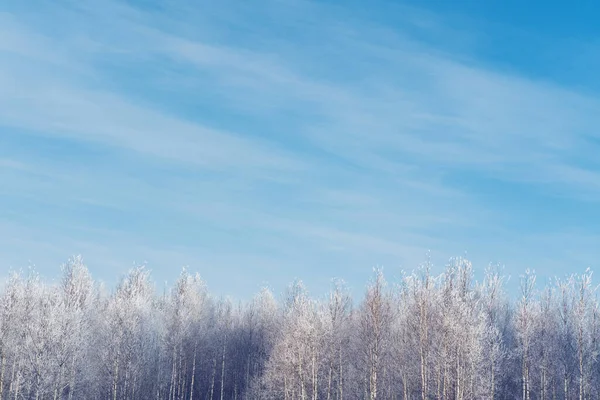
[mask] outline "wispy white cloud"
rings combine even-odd
[[[22,76],[15,70],[4,75],[0,83],[4,89],[0,98],[0,116],[5,126],[39,132],[47,136],[89,141],[163,158],[187,162],[214,168],[236,166],[285,168],[290,167],[301,168],[301,163],[283,155],[278,155],[277,150],[257,141],[251,141],[227,132],[216,130],[165,115],[158,111],[133,105],[122,98],[111,93],[88,91],[58,84],[52,85],[46,81],[32,81],[29,76]]]
[[[479,168],[503,179],[547,183],[557,165],[570,165],[574,154],[579,154],[588,147],[587,136],[595,137],[599,104],[596,98],[545,82],[535,82],[518,76],[486,69],[473,62],[466,64],[431,47],[414,45],[400,33],[388,33],[385,45],[373,45],[376,31],[363,30],[361,39],[349,40],[347,29],[339,29],[328,41],[341,41],[347,47],[341,56],[318,58],[313,63],[326,65],[333,71],[351,65],[353,55],[360,54],[362,59],[373,60],[358,80],[339,83],[324,82],[298,72],[286,60],[240,48],[216,47],[200,42],[186,41],[170,43],[168,52],[222,80],[222,90],[246,107],[252,98],[270,102],[271,110],[303,106],[303,113],[313,115],[313,122],[305,125],[301,133],[319,146],[355,161],[360,160],[369,166],[391,167],[400,159],[412,158],[410,165],[438,164],[458,168]],[[581,189],[574,180],[554,181],[563,189]],[[305,58],[310,58],[314,47],[302,47]],[[316,25],[320,32],[332,33],[331,29]],[[377,64],[385,62],[385,69]]]
[[[434,13],[408,8],[397,27],[347,13],[335,7],[307,1],[269,2],[270,7],[231,7],[205,2],[202,7],[183,1],[149,8],[117,1],[78,3],[60,0],[36,9],[25,7],[0,12],[0,143],[7,146],[0,154],[1,192],[8,195],[0,220],[14,224],[0,233],[9,238],[11,228],[21,227],[22,241],[12,252],[34,251],[37,237],[51,234],[59,223],[62,237],[50,249],[37,247],[40,255],[82,248],[115,266],[136,253],[160,263],[214,265],[229,273],[245,274],[242,267],[232,265],[251,259],[253,265],[265,264],[264,274],[279,273],[280,283],[295,274],[277,266],[331,265],[329,273],[341,276],[346,266],[352,270],[385,262],[415,266],[429,248],[436,250],[440,260],[465,249],[485,249],[492,259],[514,245],[502,225],[528,211],[503,211],[501,201],[484,202],[478,194],[482,187],[455,182],[470,179],[532,184],[540,193],[567,196],[573,201],[600,198],[597,158],[598,97],[550,82],[536,81],[484,64],[468,51],[477,41],[477,33],[451,29]],[[32,207],[32,216],[62,204],[59,217],[49,215],[38,226],[14,211]],[[62,160],[46,142],[62,143],[62,152],[81,151],[81,156]],[[88,148],[102,149],[102,158],[88,156]],[[549,233],[546,245],[561,242]],[[30,148],[16,146],[26,136]],[[94,228],[77,238],[80,227]],[[538,243],[523,236],[523,243]],[[487,262],[482,250],[478,260]]]

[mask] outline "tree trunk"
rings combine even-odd
[[[579,350],[578,348],[579,374],[579,400],[584,400],[584,382],[583,359],[583,332],[580,326],[578,337],[578,344]]]
[[[428,338],[427,337],[427,314],[426,307],[423,299],[420,308],[420,347],[419,351],[420,355],[420,362],[421,384],[421,399],[426,400],[427,396],[427,387],[426,364],[426,347]]]
[[[470,398],[473,398],[475,393],[475,378],[474,380],[475,374],[475,368],[473,362],[471,366],[470,383]]]
[[[328,383],[327,396],[327,400],[330,400],[331,396],[331,392],[332,374],[333,366],[331,360],[329,364]]]
[[[224,388],[225,368],[226,348],[227,339],[227,335],[225,335],[224,340],[222,356],[221,376],[220,389],[220,400],[223,400],[224,396]]]
[[[161,364],[162,366],[161,359],[161,354],[160,350],[157,354],[156,362],[157,366],[156,375],[155,380],[156,378],[156,400],[160,400],[161,394],[161,389],[160,385],[161,379]]]
[[[172,369],[170,386],[169,391],[169,399],[174,400],[175,400],[176,379],[177,373],[177,346],[175,345],[173,346],[172,359]]]
[[[135,399],[136,389],[137,378],[137,374],[134,373],[131,379],[129,387],[130,387],[131,396],[130,399]],[[128,396],[127,392],[126,391],[126,396]]]
[[[17,371],[16,383],[16,387],[14,393],[14,400],[17,400],[18,398],[20,386],[20,380],[21,376],[20,371]],[[20,369],[20,361],[17,368]]]
[[[14,357],[12,365],[11,379],[10,382],[11,382],[9,388],[9,397],[11,397],[14,391],[16,386],[15,383],[15,379],[17,368],[17,357]]]
[[[190,400],[193,400],[194,390],[195,375],[196,369],[197,346],[197,339],[194,344],[194,349],[192,367],[192,372],[190,388]]]
[[[313,348],[312,355],[312,361],[311,365],[312,373],[312,400],[317,400],[317,385],[316,356],[315,351]]]
[[[177,357],[178,357],[178,364],[177,381],[177,385],[175,393],[176,393],[176,400],[184,396],[183,385],[184,387],[185,381],[184,371],[183,364],[183,349],[182,351],[183,343],[182,339],[179,344],[179,349]]]
[[[546,400],[546,371],[545,360],[543,363],[541,377],[541,400]]]
[[[300,391],[301,400],[305,400],[306,399],[305,388],[304,375],[302,365],[302,358],[300,358],[299,369],[300,387],[301,393]]]
[[[377,389],[378,380],[377,371],[377,367],[373,361],[373,365],[371,367],[370,383],[369,387],[370,391],[370,399],[372,400],[376,400],[377,398]]]
[[[4,398],[3,393],[4,395],[4,383],[5,363],[5,354],[3,350],[2,353],[1,359],[0,374],[0,399]]]
[[[248,389],[250,380],[249,375],[250,377],[250,356],[248,356],[248,357],[245,370],[245,376],[244,387],[247,392]]]
[[[59,372],[59,376],[57,381],[55,385],[54,396],[54,400],[58,400],[59,392],[61,395],[62,389],[61,389],[63,374],[63,364],[61,364],[60,367]]]
[[[216,358],[213,358],[213,363],[212,376],[210,390],[210,399],[213,400],[214,388],[215,379],[216,371]]]
[[[444,400],[447,399],[448,387],[448,373],[449,367],[448,363],[445,359],[444,362],[443,360],[444,364],[443,383],[443,387],[442,394]],[[445,354],[447,354],[446,351]]]
[[[76,373],[75,364],[76,358],[75,354],[73,354],[71,362],[71,369],[70,376],[69,391],[68,400],[72,400],[75,389]]]
[[[339,376],[338,381],[339,399],[343,399],[343,373],[342,352],[342,347],[340,344],[339,349]]]
[[[522,399],[525,400],[527,399],[526,394],[527,390],[526,389],[527,382],[526,369],[527,356],[526,349],[523,356],[522,365]]]
[[[461,375],[460,358],[457,349],[456,360],[456,378],[455,399],[457,400],[461,400]]]
[[[491,371],[491,391],[490,396],[491,400],[494,400],[495,398],[495,366],[493,361]]]
[[[119,369],[119,362],[117,358],[114,363],[113,373],[112,394],[112,398],[113,400],[117,400],[118,379]]]
[[[125,374],[124,383],[122,388],[122,392],[125,398],[127,398],[128,394],[129,382],[129,376],[131,368],[130,365],[131,362],[129,360],[125,365]]]
[[[436,388],[437,395],[437,399],[440,400],[441,398],[442,381],[443,379],[442,374],[443,376],[443,369],[442,364],[444,364],[440,361],[439,363],[438,361],[437,381],[437,390]]]
[[[524,378],[524,384],[523,388],[524,392],[524,400],[528,400],[529,398],[528,378],[528,370],[526,366],[525,365]]]

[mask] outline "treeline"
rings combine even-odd
[[[600,312],[590,272],[564,279],[536,290],[534,274],[527,272],[520,280],[520,296],[511,302],[503,289],[504,279],[495,269],[487,269],[484,281],[475,283],[469,261],[455,258],[441,275],[433,277],[427,264],[393,285],[387,284],[381,271],[376,271],[360,302],[355,307],[344,283],[335,280],[329,295],[321,299],[310,298],[300,281],[292,284],[278,302],[266,288],[243,305],[211,296],[200,277],[183,272],[170,291],[157,294],[144,267],[133,269],[113,291],[94,283],[80,256],[66,263],[60,283],[48,285],[34,274],[10,276],[0,297],[0,399],[9,399],[169,399],[284,399],[421,399],[600,399]]]

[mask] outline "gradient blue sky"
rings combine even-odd
[[[267,283],[277,291],[299,276],[314,294],[324,293],[332,277],[342,277],[359,293],[377,265],[391,278],[424,262],[428,249],[438,273],[450,257],[467,254],[480,273],[490,263],[501,263],[514,279],[528,267],[537,270],[541,279],[597,267],[600,256],[600,25],[600,14],[592,3],[485,1],[305,1],[301,0],[215,1],[34,1],[8,0],[0,3],[0,274],[32,264],[47,278],[57,277],[60,265],[72,254],[82,254],[95,277],[112,284],[135,263],[146,262],[157,282],[174,281],[183,265],[203,276],[214,293],[246,298]]]

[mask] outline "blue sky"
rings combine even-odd
[[[374,266],[382,266],[390,279],[423,263],[429,250],[438,273],[450,257],[467,254],[480,272],[490,263],[500,263],[513,280],[528,267],[536,270],[542,279],[597,267],[600,256],[600,156],[599,14],[590,3],[513,2],[425,2],[262,0],[256,2],[222,1],[10,1],[0,4],[0,273],[32,264],[47,278],[58,276],[60,264],[73,254],[82,254],[95,277],[112,284],[135,263],[147,263],[156,282],[174,281],[183,265],[201,273],[214,293],[246,298],[266,284],[278,291],[298,276],[314,294],[324,293],[332,277],[341,277],[360,293]]]

